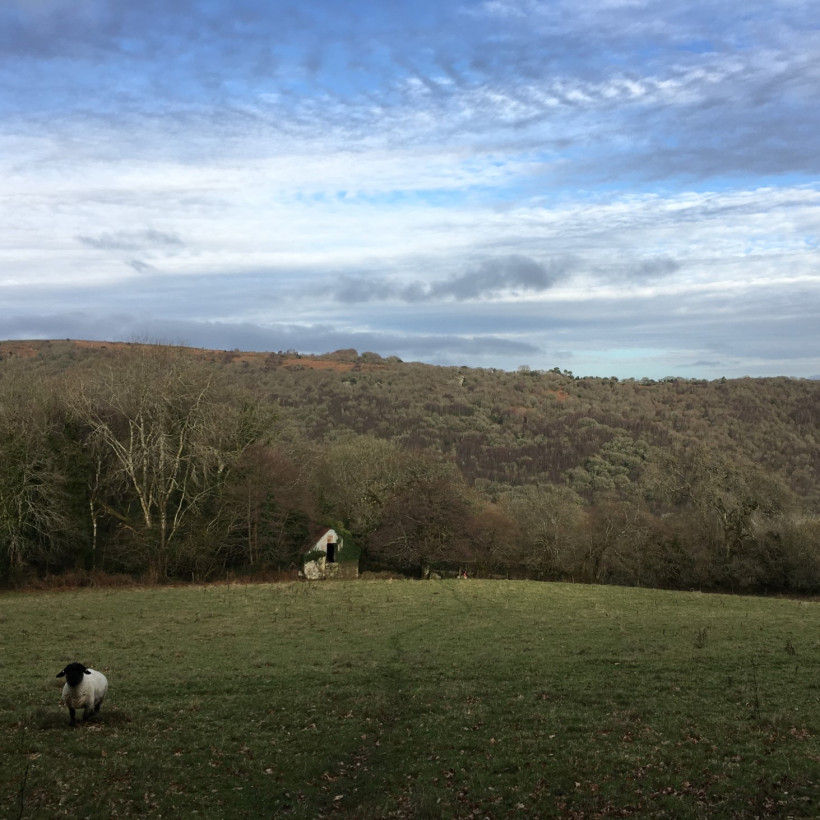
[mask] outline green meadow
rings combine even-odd
[[[212,818],[255,817],[449,818],[466,817],[820,817],[820,605],[814,602],[531,582],[365,580],[342,582],[106,589],[0,595],[0,816],[7,818],[194,816]],[[71,729],[55,674],[74,659],[105,672],[111,688],[99,715]]]

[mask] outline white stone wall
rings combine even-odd
[[[309,580],[317,580],[323,578],[325,574],[325,558],[315,560],[305,563],[304,568],[304,575]]]

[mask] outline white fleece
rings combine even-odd
[[[102,702],[107,692],[108,684],[107,678],[101,672],[91,669],[89,674],[84,674],[81,682],[73,687],[67,683],[63,686],[61,704],[76,710],[81,708],[85,710],[84,717],[94,711]]]

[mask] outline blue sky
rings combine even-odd
[[[439,364],[570,369],[577,374],[627,377],[820,376],[820,6],[813,0],[589,0],[385,1],[163,0],[0,0],[0,338],[143,339],[221,349],[328,351],[345,347]]]

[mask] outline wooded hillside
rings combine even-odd
[[[463,567],[474,573],[676,587],[811,592],[820,588],[820,381],[785,379],[622,381],[612,378],[577,378],[567,371],[500,371],[422,365],[349,350],[316,357],[287,352],[256,354],[158,346],[53,341],[0,343],[0,574],[7,583],[66,570],[121,572],[157,578],[205,578],[295,566],[315,526],[332,524],[361,548],[364,566],[418,573]]]

